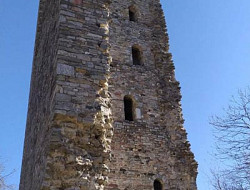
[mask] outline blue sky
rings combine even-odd
[[[213,151],[213,139],[211,133],[211,128],[208,123],[210,116],[214,114],[221,114],[223,109],[228,103],[232,95],[236,94],[239,88],[244,88],[249,85],[250,57],[250,0],[245,0],[161,0],[166,17],[170,39],[170,50],[173,54],[173,58],[175,63],[177,79],[181,82],[182,92],[183,97],[182,101],[185,124],[192,149],[199,164],[199,174],[197,182],[199,190],[206,190],[210,189],[208,183],[209,169],[217,164],[213,159],[211,155]],[[14,2],[9,0],[0,0],[0,91],[1,95],[0,104],[1,107],[0,112],[1,121],[0,126],[0,156],[6,167],[8,172],[16,168],[16,172],[9,178],[8,182],[14,184],[18,187],[21,164],[28,99],[34,43],[37,16],[38,0],[19,0]]]

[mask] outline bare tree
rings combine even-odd
[[[213,169],[211,172],[212,175],[211,184],[214,190],[248,190],[248,188],[244,187],[242,184],[234,183],[234,176],[226,175],[224,173],[220,171],[216,171],[216,173]]]
[[[239,190],[250,189],[250,90],[249,88],[244,91],[239,91],[238,96],[233,98],[230,104],[226,110],[224,116],[215,116],[211,119],[210,123],[213,127],[216,140],[216,148],[217,152],[216,157],[220,159],[226,166],[224,170],[220,172],[219,178],[217,177],[217,182],[225,181],[219,185],[225,184],[217,190]],[[231,184],[231,189],[229,187]]]
[[[13,170],[12,172],[8,174],[4,174],[4,172],[5,168],[4,168],[3,164],[0,164],[0,190],[9,190],[15,188],[11,185],[7,185],[6,182],[6,178],[10,176],[15,172]]]

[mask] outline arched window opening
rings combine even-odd
[[[132,52],[133,64],[136,65],[142,65],[142,54],[139,48],[135,46],[132,47]]]
[[[134,120],[134,113],[133,115],[134,107],[133,109],[134,105],[133,105],[134,103],[131,97],[127,96],[125,96],[124,99],[124,108],[125,116],[125,120],[132,121]]]
[[[155,180],[154,183],[154,190],[163,190],[163,186],[161,182],[159,180]]]
[[[129,20],[135,22],[137,21],[137,17],[136,10],[133,6],[130,6],[129,9]]]

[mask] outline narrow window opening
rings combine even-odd
[[[137,16],[135,8],[132,6],[130,6],[129,9],[129,20],[135,22],[137,21]]]
[[[132,52],[133,64],[136,65],[142,65],[142,59],[141,50],[140,52],[139,48],[133,46],[132,48]]]
[[[125,96],[124,99],[124,108],[125,116],[125,120],[132,121],[134,120],[133,107],[133,101],[131,97],[127,96]]]
[[[163,188],[162,184],[159,180],[155,180],[154,183],[154,190],[163,190]]]
[[[136,20],[135,12],[131,10],[129,10],[129,17],[130,21],[131,21],[135,22]]]

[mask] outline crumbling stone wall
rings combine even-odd
[[[180,102],[181,98],[179,84],[176,80],[174,74],[174,68],[170,53],[168,51],[168,38],[166,31],[165,19],[159,1],[155,0],[142,0],[126,1],[119,0],[112,2],[110,6],[112,22],[110,25],[110,39],[111,49],[110,54],[112,58],[111,77],[109,83],[109,90],[112,96],[112,110],[114,121],[114,136],[112,140],[112,155],[110,163],[108,165],[111,170],[109,177],[109,184],[106,189],[130,189],[151,190],[155,180],[159,180],[162,184],[164,189],[170,189],[175,190],[180,189],[184,190],[191,189],[196,189],[196,180],[197,166],[193,155],[190,151],[183,125]],[[124,103],[123,98],[128,95],[134,100],[135,108],[135,117],[134,121],[126,121],[124,117]],[[141,50],[142,58],[142,65],[133,65],[132,52],[132,48],[135,44]],[[133,6],[137,18],[135,22],[129,20],[129,7]]]
[[[173,63],[169,52],[165,21],[159,0],[57,0],[40,0],[40,4],[36,43],[33,66],[30,97],[26,133],[20,190],[48,189],[79,190],[109,189],[118,190],[153,190],[153,182],[157,179],[166,190],[196,190],[197,165],[190,150],[183,124],[180,102],[181,98],[179,84],[175,79]],[[125,95],[133,101],[133,121],[125,121],[124,102]],[[132,56],[132,47],[136,47],[140,54],[140,64],[134,66]],[[134,19],[130,19],[129,9],[133,12]]]

